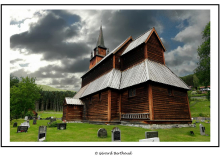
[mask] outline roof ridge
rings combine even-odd
[[[154,28],[152,28],[142,34],[138,36],[138,37],[133,40],[134,41],[141,37],[148,32]]]
[[[108,55],[107,53],[107,55],[102,58],[104,59],[102,59],[94,66],[90,69],[82,76],[81,77],[81,78],[86,74],[96,67],[97,66],[104,60],[112,54],[113,54],[113,51],[118,48],[125,43],[122,42],[124,42],[129,38],[131,37],[132,39],[132,36],[130,36],[127,38],[119,44],[120,46],[115,47],[111,52],[110,51]]]

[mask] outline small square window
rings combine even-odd
[[[171,96],[173,95],[172,90],[172,88],[168,88],[168,95]]]
[[[128,90],[128,96],[131,97],[136,96],[136,88],[132,88]]]

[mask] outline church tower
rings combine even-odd
[[[98,63],[102,58],[106,56],[106,53],[107,49],[104,44],[103,32],[102,31],[102,26],[100,26],[100,30],[98,40],[96,46],[93,51],[92,53],[91,51],[91,56],[89,68],[90,69]]]

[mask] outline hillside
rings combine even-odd
[[[55,88],[45,85],[41,85],[37,84],[37,86],[42,88],[43,91],[67,91],[76,92],[71,90],[66,90]]]

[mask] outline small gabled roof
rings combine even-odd
[[[103,56],[103,59],[99,61],[96,65],[89,70],[82,76],[81,77],[81,78],[89,72],[95,68],[97,67],[95,66],[97,66],[108,57],[113,54],[114,54],[121,48],[131,39],[133,38],[130,36],[126,39],[120,44],[110,52],[109,51],[109,55],[108,53],[104,58]]]
[[[84,105],[84,104],[80,99],[76,98],[69,97],[65,97],[66,103],[72,105]]]
[[[153,28],[151,29],[140,36],[131,42],[127,48],[126,48],[122,54],[122,56],[129,52],[130,51],[144,43],[148,43],[147,42],[152,34],[153,33],[155,33],[159,40],[165,52],[165,48],[155,29],[156,28]]]

